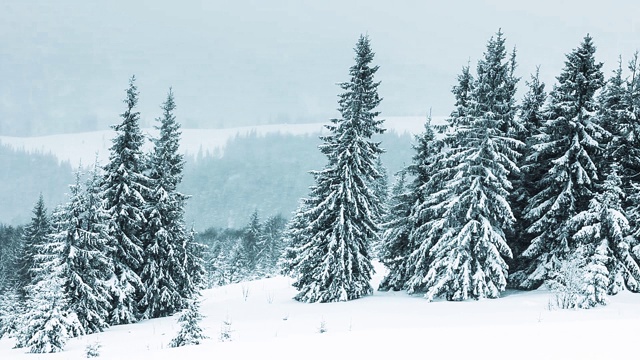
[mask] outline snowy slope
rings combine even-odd
[[[64,134],[35,137],[16,137],[0,136],[0,143],[30,152],[52,153],[62,161],[69,161],[73,167],[77,167],[81,162],[84,166],[92,164],[96,158],[103,164],[108,160],[109,149],[114,132],[110,130],[70,134]],[[236,136],[244,136],[251,133],[262,135],[278,133],[290,135],[319,135],[325,130],[322,123],[312,123],[310,124],[287,124],[252,126],[222,129],[182,129],[181,153],[196,155],[200,150],[204,153],[217,151],[223,151],[228,140]],[[386,119],[385,127],[400,134],[405,133],[417,134],[423,130],[425,117],[392,117]],[[155,130],[151,129],[143,129],[146,134],[156,135]],[[436,122],[443,122],[444,118],[436,118]],[[147,141],[147,147],[152,146]]]
[[[202,324],[211,338],[201,345],[172,349],[166,347],[178,329],[175,317],[145,321],[138,324],[113,327],[102,333],[70,340],[64,353],[35,355],[25,354],[23,349],[10,349],[13,341],[6,339],[0,341],[0,359],[84,359],[86,345],[99,341],[102,345],[100,359],[191,359],[398,359],[402,357],[430,359],[597,359],[634,358],[640,325],[640,295],[625,293],[612,297],[610,305],[589,310],[548,310],[548,301],[552,295],[545,291],[505,293],[502,299],[461,302],[438,301],[430,303],[418,296],[409,296],[402,292],[376,293],[372,296],[345,303],[313,304],[298,303],[291,299],[295,293],[289,278],[279,277],[221,287],[204,292],[202,310],[206,317]],[[222,343],[217,340],[224,319],[231,319],[234,341]],[[383,270],[379,265],[374,284],[380,280]],[[327,332],[322,334],[317,331],[324,320]],[[248,296],[244,298],[243,293],[247,288]]]

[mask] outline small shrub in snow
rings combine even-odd
[[[323,333],[327,332],[328,330],[326,325],[326,321],[325,320],[321,320],[319,328],[318,327],[318,332],[322,334]]]
[[[576,254],[571,256],[566,260],[562,262],[554,278],[549,283],[550,288],[554,293],[553,298],[553,302],[559,309],[572,309],[577,308],[581,300],[581,296],[583,287],[583,276],[582,272],[583,260],[581,254]],[[551,308],[551,304],[548,306]]]
[[[220,333],[219,340],[221,342],[233,341],[232,340],[232,324],[231,320],[228,318],[224,320],[223,320]]]
[[[198,345],[202,340],[207,338],[203,333],[203,331],[198,322],[203,318],[199,311],[199,305],[197,300],[190,300],[188,303],[187,308],[182,311],[178,320],[181,326],[178,334],[169,344],[170,347],[178,347],[188,345]]]
[[[100,351],[101,345],[100,343],[96,341],[96,342],[88,344],[85,348],[85,354],[87,358],[99,357],[100,355]]]

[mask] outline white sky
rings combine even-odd
[[[334,0],[315,1],[273,0],[200,1],[64,0],[1,0],[0,5],[0,65],[4,75],[0,83],[0,116],[22,122],[27,117],[47,124],[93,121],[100,128],[118,121],[128,77],[135,73],[141,93],[140,110],[146,123],[160,114],[159,107],[169,86],[173,86],[181,119],[185,126],[234,126],[258,123],[324,121],[335,114],[339,89],[335,84],[348,79],[347,72],[353,58],[353,47],[360,33],[369,33],[379,66],[380,93],[384,100],[380,108],[386,116],[424,115],[431,106],[435,115],[447,115],[452,109],[453,99],[450,90],[461,67],[471,60],[472,67],[482,54],[487,40],[501,27],[510,47],[517,46],[521,93],[530,74],[538,64],[549,89],[562,66],[565,54],[578,45],[586,33],[591,33],[598,48],[597,59],[604,62],[607,77],[621,54],[627,61],[640,44],[640,3],[635,1],[550,1],[522,2],[501,0],[461,1],[356,1]]]

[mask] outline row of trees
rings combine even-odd
[[[286,223],[286,219],[280,215],[271,216],[261,222],[257,210],[252,213],[248,223],[242,229],[219,229],[211,228],[201,233],[196,236],[197,242],[206,246],[203,258],[205,264],[206,276],[206,287],[220,286],[232,283],[277,275],[280,271],[279,260],[284,249],[284,244],[281,239]]]
[[[166,316],[193,305],[204,277],[200,246],[195,243],[194,234],[184,223],[184,204],[188,197],[176,190],[182,179],[183,157],[178,152],[180,133],[174,114],[175,104],[171,90],[162,107],[163,115],[158,120],[159,137],[153,140],[153,150],[148,155],[141,151],[145,140],[139,128],[139,114],[135,109],[138,99],[138,93],[132,76],[125,101],[127,109],[121,116],[122,122],[117,126],[108,164],[101,168],[96,164],[84,182],[78,171],[75,184],[71,186],[67,204],[58,207],[51,215],[47,214],[42,197],[37,201],[31,223],[26,226],[16,255],[15,274],[9,290],[3,292],[5,299],[0,328],[16,338],[16,347],[27,347],[32,352],[54,352],[61,351],[67,338],[101,331],[110,325],[134,323],[142,319]]]
[[[527,84],[529,89],[520,106],[517,102],[516,52],[507,53],[504,35],[500,31],[490,40],[474,74],[466,65],[453,88],[457,106],[444,126],[433,126],[427,121],[424,132],[415,141],[413,163],[400,172],[384,214],[383,200],[375,190],[380,173],[375,165],[382,150],[371,137],[384,131],[375,108],[380,102],[373,76],[379,67],[370,65],[373,57],[368,38],[362,36],[356,46],[356,63],[350,70],[351,80],[343,84],[339,102],[342,118],[333,120],[320,151],[328,157],[324,170],[313,172],[316,182],[289,224],[286,237],[285,271],[296,277],[297,299],[306,302],[345,301],[371,293],[371,247],[381,233],[380,258],[390,270],[379,288],[424,293],[429,300],[439,297],[454,300],[496,298],[508,286],[531,290],[545,283],[563,285],[567,263],[577,264],[582,291],[574,306],[588,307],[606,303],[606,295],[626,289],[638,292],[640,248],[636,239],[639,227],[639,184],[640,65],[637,54],[630,63],[627,78],[621,63],[609,81],[605,82],[591,37],[587,35],[581,45],[569,53],[554,89],[547,95],[536,71]]]
[[[568,55],[557,84],[548,96],[536,72],[528,83],[529,87],[521,106],[515,105],[515,51],[508,57],[501,32],[488,43],[483,59],[478,62],[477,75],[472,77],[469,67],[465,67],[453,92],[457,101],[442,137],[437,139],[429,127],[419,139],[413,165],[406,170],[415,180],[405,185],[402,177],[396,186],[390,217],[386,223],[382,259],[392,269],[380,288],[424,292],[427,298],[442,297],[451,300],[497,297],[509,284],[516,288],[535,289],[545,283],[562,285],[566,280],[566,262],[577,264],[581,283],[581,294],[571,306],[589,307],[606,303],[606,294],[614,294],[625,288],[638,292],[640,253],[633,235],[637,228],[637,191],[635,183],[638,174],[637,131],[640,119],[639,66],[637,55],[630,64],[630,78],[623,79],[622,64],[607,83],[595,58],[595,47],[590,36]]]

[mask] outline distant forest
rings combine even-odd
[[[301,136],[282,134],[259,135],[254,133],[247,136],[238,136],[230,140],[222,153],[203,153],[186,158],[183,182],[180,187],[182,192],[192,196],[187,202],[185,220],[199,232],[211,227],[232,228],[244,226],[255,209],[265,217],[279,214],[288,219],[296,208],[299,200],[306,195],[314,179],[307,171],[321,169],[325,160],[317,147],[320,143],[319,134]],[[41,192],[48,207],[52,209],[57,205],[65,202],[69,187],[74,182],[73,169],[69,163],[60,161],[52,154],[36,154],[19,151],[0,144],[0,165],[4,171],[0,172],[0,224],[23,225],[30,219],[33,204]],[[390,131],[378,137],[387,151],[382,157],[383,164],[387,169],[390,183],[394,173],[410,162],[413,151],[411,145],[413,140],[410,134],[400,134]]]

